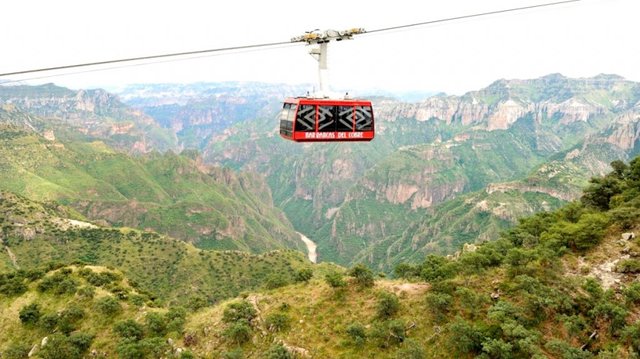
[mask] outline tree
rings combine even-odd
[[[22,324],[27,325],[34,325],[40,320],[41,314],[39,305],[35,303],[30,304],[25,306],[19,311],[19,317]]]
[[[355,278],[355,283],[361,288],[365,288],[374,286],[374,275],[372,271],[367,267],[364,264],[360,263],[351,268],[348,274]]]
[[[452,267],[449,265],[449,261],[444,257],[437,255],[431,254],[426,257],[424,261],[420,267],[420,275],[422,279],[428,282],[440,281],[451,277],[453,273]]]

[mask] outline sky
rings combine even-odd
[[[4,0],[0,17],[0,73],[55,66],[159,54],[284,41],[310,30],[361,28],[370,30],[470,14],[553,2],[549,0],[425,0],[363,1],[325,0],[321,2],[235,0],[231,1],[63,0]],[[583,0],[575,3],[412,28],[407,30],[361,35],[349,41],[334,42],[329,45],[329,60],[331,84],[334,89],[349,90],[356,94],[374,90],[391,91],[427,91],[460,94],[482,88],[499,79],[528,79],[556,73],[571,77],[591,77],[601,73],[612,73],[640,82],[639,0]],[[94,71],[105,67],[66,70],[79,73],[51,77],[65,72],[40,73],[10,77],[24,84],[54,83],[76,89],[101,87],[114,89],[135,83],[180,83],[218,81],[255,81],[296,84],[317,82],[317,64],[303,44],[296,44],[267,50],[229,53],[221,55],[142,65],[138,63],[105,71]]]

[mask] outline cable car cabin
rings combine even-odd
[[[284,103],[283,108],[279,116],[280,122],[280,135],[286,139],[298,142],[307,142],[334,141],[338,142],[347,141],[371,141],[374,137],[374,117],[371,102],[363,100],[350,100],[299,98],[287,98]]]

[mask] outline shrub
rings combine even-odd
[[[167,331],[172,332],[182,333],[184,324],[186,320],[186,310],[182,307],[173,307],[169,309],[165,316],[167,323]]]
[[[117,299],[111,296],[106,296],[99,299],[96,303],[96,309],[101,313],[106,316],[113,316],[120,313],[122,311],[122,307]]]
[[[244,320],[250,323],[254,319],[257,314],[255,309],[252,304],[246,301],[231,302],[224,310],[223,315],[223,322],[228,323],[236,322],[240,320]]]
[[[59,316],[57,325],[61,332],[67,334],[77,329],[78,323],[84,318],[85,314],[84,310],[80,307],[76,305],[72,305],[62,311]]]
[[[279,274],[272,274],[267,280],[265,286],[268,289],[274,289],[279,288],[285,286],[289,284],[287,279],[283,276]]]
[[[422,359],[426,358],[426,354],[424,348],[417,342],[411,339],[407,339],[402,345],[401,349],[396,353],[395,358],[398,359]]]
[[[132,319],[127,319],[127,320],[119,322],[114,325],[114,330],[120,337],[125,338],[132,339],[136,341],[142,339],[144,335],[144,331],[143,326]]]
[[[447,346],[452,352],[457,354],[457,357],[465,356],[469,354],[480,354],[482,347],[482,342],[485,336],[484,333],[471,323],[459,317],[456,318],[456,319],[448,324],[445,330],[450,334],[446,337],[448,338]]]
[[[252,335],[251,328],[246,320],[239,320],[229,325],[224,331],[223,334],[232,342],[236,344],[243,344],[247,342],[251,339]]]
[[[39,356],[44,359],[62,359],[60,358],[70,359],[81,358],[82,353],[80,349],[74,346],[71,342],[66,336],[59,334],[53,334],[48,337],[48,341],[46,345],[42,347],[38,353]]]
[[[377,343],[380,348],[387,348],[393,345],[401,344],[406,339],[406,330],[404,321],[398,319],[394,320],[386,321],[376,323],[372,329],[370,336],[376,339]]]
[[[294,356],[281,344],[280,343],[276,343],[271,346],[265,354],[265,358],[268,359],[294,359]]]
[[[325,275],[325,280],[330,287],[335,288],[339,288],[344,287],[346,286],[346,282],[344,279],[342,274],[338,272],[332,272]]]
[[[449,311],[452,304],[452,296],[448,294],[444,293],[428,293],[425,298],[428,307],[434,317],[435,320],[439,322],[443,321]]]
[[[266,325],[269,330],[277,332],[284,331],[289,329],[291,320],[288,314],[276,312],[277,313],[272,313],[267,316],[265,320]]]
[[[361,346],[365,344],[366,338],[366,333],[365,328],[362,324],[358,323],[352,323],[346,328],[346,332],[350,338],[356,346]]]
[[[441,280],[449,278],[454,274],[453,269],[448,260],[444,257],[432,254],[431,254],[426,257],[424,261],[420,267],[420,277],[424,280],[428,282],[432,282]]]
[[[636,282],[634,282],[624,289],[624,295],[627,302],[627,303],[632,304],[636,304],[640,302],[640,283]]]
[[[304,268],[296,272],[295,278],[296,282],[308,282],[313,276],[313,270],[309,268]]]
[[[30,345],[22,343],[16,343],[18,344],[13,344],[7,348],[3,354],[3,358],[12,359],[21,359],[28,358],[28,355],[31,349]]]
[[[588,359],[592,358],[592,354],[586,351],[583,351],[578,348],[574,348],[569,344],[561,340],[557,339],[553,339],[545,344],[545,348],[551,353],[557,355],[558,357],[570,359]]]
[[[616,267],[616,271],[622,273],[640,273],[640,261],[636,259],[627,259],[619,262]]]
[[[164,338],[156,337],[151,338],[147,338],[139,341],[140,348],[147,358],[159,358],[166,357],[166,353],[171,349],[170,347]]]
[[[95,287],[91,286],[82,286],[84,287],[80,287],[77,291],[77,295],[83,299],[93,299],[95,295]]]
[[[372,271],[367,267],[363,264],[360,263],[351,268],[348,274],[355,278],[355,282],[358,286],[362,288],[371,287],[374,285],[374,276]]]
[[[408,279],[419,276],[420,272],[418,267],[407,263],[401,263],[397,265],[396,265],[393,270],[394,276],[397,278],[401,278]]]
[[[46,330],[47,331],[51,331],[57,326],[59,318],[59,314],[55,313],[44,314],[40,319],[40,326]]]
[[[394,316],[398,312],[400,308],[400,304],[397,296],[393,293],[386,292],[382,292],[379,296],[377,306],[377,316],[382,319],[387,319]]]
[[[148,333],[152,336],[156,336],[161,337],[166,334],[167,328],[164,316],[158,313],[154,312],[149,312],[145,317],[145,325]]]
[[[35,303],[31,303],[23,307],[19,312],[19,317],[22,324],[27,325],[34,325],[40,320],[41,314],[39,305]]]

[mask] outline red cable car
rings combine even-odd
[[[280,127],[280,134],[283,138],[297,142],[370,141],[374,138],[374,119],[371,101],[332,97],[328,84],[327,49],[328,43],[333,40],[340,41],[347,39],[351,39],[353,35],[364,33],[364,29],[356,28],[343,31],[327,30],[323,32],[314,31],[308,32],[304,35],[293,38],[291,42],[305,42],[309,45],[318,45],[308,52],[318,61],[318,68],[320,91],[311,96],[285,99],[283,108],[279,115]]]
[[[299,142],[342,141],[371,141],[374,137],[374,120],[371,102],[365,100],[343,99],[288,98],[284,102],[283,108],[279,115],[280,123],[280,134],[283,138]]]

